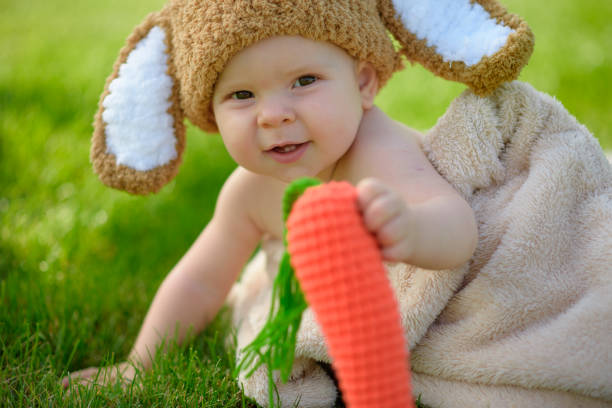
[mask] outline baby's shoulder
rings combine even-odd
[[[417,131],[391,118],[378,108],[374,107],[364,113],[359,130],[356,136],[354,147],[361,153],[372,150],[376,151],[379,150],[400,149],[405,152],[415,150],[421,150],[422,135]]]
[[[242,167],[238,166],[227,179],[222,189],[221,196],[227,195],[229,199],[236,200],[244,205],[257,204],[259,200],[264,197],[275,197],[279,196],[282,200],[285,184],[284,184],[272,178],[252,172]]]
[[[400,171],[402,167],[413,165],[422,167],[422,162],[426,159],[422,149],[422,137],[419,132],[405,125],[394,120],[378,109],[374,108],[364,114],[361,125],[355,139],[354,143],[338,165],[339,175],[350,180],[358,179],[368,174],[377,173],[375,169],[391,170],[390,167]],[[403,164],[398,168],[398,163]]]
[[[282,236],[282,200],[286,185],[272,178],[254,173],[238,166],[225,182],[216,205],[229,207],[246,214],[261,232],[276,236]]]

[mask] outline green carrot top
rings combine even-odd
[[[266,364],[269,374],[270,407],[275,406],[274,395],[274,385],[272,374],[274,370],[279,370],[282,382],[288,381],[292,368],[297,335],[303,313],[307,306],[305,298],[290,262],[290,256],[286,249],[286,226],[283,234],[285,248],[273,286],[270,310],[267,322],[254,340],[242,350],[244,354],[236,369],[236,375],[241,371],[246,371],[246,377],[251,376],[262,364]],[[286,189],[283,200],[283,221],[286,222],[294,203],[303,193],[308,188],[320,184],[319,180],[311,178],[302,178],[294,181]]]

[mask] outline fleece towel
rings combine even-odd
[[[461,193],[474,209],[479,226],[479,243],[472,260],[455,270],[431,271],[404,264],[387,264],[388,275],[399,302],[406,339],[410,348],[414,395],[430,407],[612,407],[612,168],[594,137],[570,115],[559,102],[523,83],[515,82],[501,86],[492,96],[481,98],[468,91],[457,98],[432,130],[423,137],[423,148],[436,169]],[[277,387],[284,407],[298,400],[301,407],[333,407],[337,391],[323,364],[329,362],[324,341],[311,310],[306,310],[299,333],[294,368],[290,381]],[[262,327],[267,317],[272,283],[282,248],[279,242],[268,240],[246,269],[241,281],[234,286],[230,296],[239,349],[249,343]],[[265,406],[267,402],[267,372],[262,368],[249,378],[240,377],[245,393]]]

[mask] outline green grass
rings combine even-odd
[[[92,119],[104,81],[126,36],[143,17],[163,5],[163,0],[93,1],[3,0],[0,15],[0,400],[6,406],[74,405],[78,403],[89,406],[194,406],[231,407],[248,406],[230,375],[232,349],[225,349],[219,339],[228,333],[226,319],[220,318],[203,335],[157,359],[154,370],[144,376],[141,387],[124,391],[111,387],[64,395],[57,380],[68,371],[125,358],[151,300],[166,272],[175,264],[210,218],[218,190],[233,166],[218,137],[190,127],[184,163],[179,177],[155,197],[136,197],[104,188],[90,169],[88,153]],[[612,48],[612,3],[591,0],[543,2],[508,0],[504,4],[527,19],[536,35],[536,52],[520,78],[559,98],[567,108],[598,137],[603,147],[612,150],[611,100],[612,58],[608,50]],[[377,102],[392,116],[422,131],[432,126],[463,86],[438,79],[419,67],[409,67],[394,78],[382,92]]]

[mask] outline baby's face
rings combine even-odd
[[[230,154],[239,165],[255,173],[267,175],[288,182],[300,177],[319,177],[327,181],[333,171],[334,165],[346,152],[354,141],[366,103],[360,89],[361,72],[366,64],[356,62],[343,50],[329,43],[316,42],[300,37],[283,36],[266,39],[243,50],[230,60],[217,83],[213,97],[213,109],[219,131]]]

